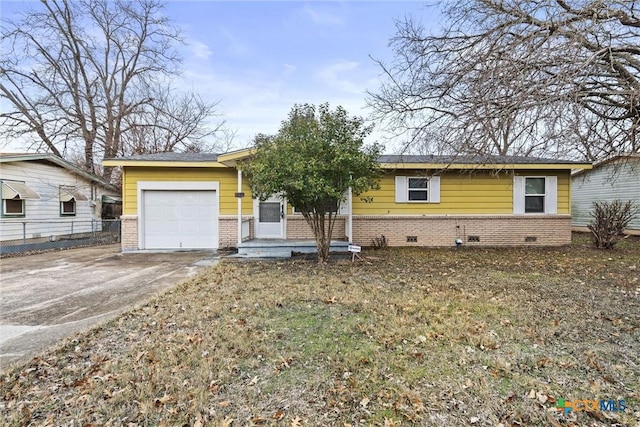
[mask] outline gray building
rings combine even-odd
[[[591,214],[594,201],[605,201],[610,202],[616,200],[626,201],[631,199],[640,207],[640,154],[633,154],[629,155],[618,156],[596,163],[591,170],[582,170],[572,174],[571,199],[572,225],[576,230],[585,231],[592,219]],[[628,230],[630,234],[640,234],[640,214],[631,222]]]

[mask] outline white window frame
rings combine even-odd
[[[440,203],[440,176],[395,176],[395,203]],[[427,179],[427,200],[410,200],[409,194],[412,190],[409,186],[409,179]],[[420,191],[425,190],[416,188],[412,191]]]
[[[25,199],[23,199],[19,196],[9,199],[2,198],[2,209],[1,216],[10,218],[15,217],[26,217],[26,206]],[[6,203],[7,200],[17,201],[21,201],[21,213],[8,213]],[[0,179],[0,183],[5,183],[8,185],[13,182],[20,184],[25,184],[25,181],[1,180]]]
[[[407,177],[407,202],[425,202],[429,200],[429,179],[424,177]],[[412,193],[425,193],[426,198],[422,198],[412,199]],[[418,181],[423,182],[427,185],[424,187],[421,186],[417,187],[412,187],[412,181]]]
[[[76,216],[77,210],[77,201],[76,199],[77,189],[75,186],[67,185],[59,185],[59,195],[60,199],[59,204],[60,217]],[[74,208],[70,211],[64,211],[65,204],[69,204]],[[63,192],[65,196],[63,200],[63,198]],[[68,195],[71,197],[67,199]]]
[[[63,216],[75,216],[76,214],[76,209],[77,203],[75,199],[76,198],[73,198],[67,201],[60,201],[60,215]],[[64,206],[65,204],[69,204],[73,207],[73,211],[65,211]]]
[[[514,214],[535,215],[541,215],[546,214],[550,215],[557,214],[557,176],[514,176],[513,181],[513,204]],[[526,178],[545,178],[545,194],[535,194],[526,195]],[[526,206],[525,200],[527,196],[544,196],[544,212],[525,212]]]
[[[2,216],[5,217],[25,217],[26,213],[25,212],[25,199],[15,198],[13,199],[2,199]],[[19,201],[21,202],[21,213],[8,213],[7,210],[6,201],[8,200]]]
[[[547,181],[545,177],[525,177],[525,213],[545,213],[547,204]],[[541,193],[527,193],[527,180],[541,180],[543,183],[544,191]],[[534,198],[532,197],[542,198],[542,211],[533,211],[527,212],[527,198]]]

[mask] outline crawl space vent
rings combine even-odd
[[[477,236],[472,235],[468,236],[468,242],[480,242],[480,236]]]
[[[413,243],[418,242],[418,240],[417,236],[407,236],[406,239],[407,242]]]
[[[526,241],[524,242],[536,242],[537,240],[537,236],[526,236],[524,240]]]

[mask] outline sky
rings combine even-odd
[[[366,107],[366,90],[375,91],[380,87],[381,69],[372,58],[390,62],[393,56],[388,42],[395,33],[395,20],[410,16],[418,17],[426,24],[437,24],[437,12],[424,1],[362,1],[354,0],[332,1],[230,1],[211,0],[207,1],[166,1],[166,13],[175,24],[182,29],[186,44],[180,49],[183,56],[183,77],[173,82],[179,87],[196,92],[205,100],[219,102],[218,111],[226,120],[228,128],[235,132],[234,147],[241,148],[250,145],[256,133],[275,134],[295,103],[309,103],[318,104],[327,102],[333,107],[341,104],[350,114],[367,118],[370,112]],[[38,4],[31,1],[14,1],[0,0],[0,10],[5,19],[16,13]],[[378,126],[367,142],[382,140],[385,131]]]

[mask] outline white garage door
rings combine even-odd
[[[215,191],[161,190],[144,190],[143,195],[144,211],[144,249],[216,249],[218,245],[218,208],[216,204]]]

